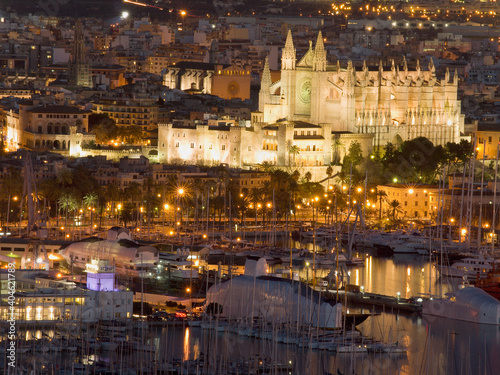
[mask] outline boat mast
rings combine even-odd
[[[482,217],[483,199],[483,195],[484,187],[483,189],[484,177],[484,168],[486,149],[486,141],[484,138],[483,143],[483,153],[482,164],[481,181],[480,202],[479,208],[478,227],[477,240],[477,244],[478,252],[480,249],[481,242],[482,228]]]
[[[491,238],[491,256],[495,255],[494,254],[494,244],[496,241],[496,199],[497,189],[498,167],[498,158],[500,142],[497,145],[496,153],[495,170],[494,190],[493,209],[492,222],[491,231],[492,229]]]

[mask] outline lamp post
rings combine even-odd
[[[178,230],[178,233],[179,235],[180,227],[182,224],[182,199],[181,201],[182,196],[184,193],[185,192],[183,188],[179,188],[177,192],[177,208],[179,212],[180,210],[180,215],[179,219],[180,219],[177,226]]]
[[[164,204],[163,217],[163,235],[165,238],[165,220],[166,212],[169,208],[169,205],[168,204]]]
[[[10,193],[8,199],[7,215],[7,219],[5,235],[7,235],[7,234],[9,230],[9,224],[10,208],[10,204],[11,198]],[[15,196],[14,195],[13,200],[17,202],[17,196]]]
[[[117,220],[117,227],[119,224],[120,211],[122,207],[121,203],[120,205],[119,203],[117,206],[117,215],[116,220],[117,218],[116,222]]]

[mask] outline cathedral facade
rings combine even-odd
[[[463,130],[464,118],[460,111],[461,105],[457,98],[458,78],[456,71],[452,78],[448,70],[443,80],[437,79],[432,59],[427,70],[421,69],[418,60],[416,70],[409,70],[405,60],[403,67],[395,66],[394,61],[389,69],[381,65],[369,68],[365,65],[357,72],[350,61],[343,68],[340,63],[334,65],[328,64],[321,31],[314,47],[311,41],[309,51],[298,61],[290,30],[282,52],[281,79],[273,83],[267,64],[262,77],[259,98],[259,116],[254,120],[268,124],[277,124],[284,121],[293,122],[300,121],[320,126],[325,140],[322,150],[330,150],[335,134],[350,133],[371,135],[373,139],[372,146],[376,148],[384,147],[389,142],[396,144],[421,136],[427,137],[436,145],[459,141],[460,134]]]

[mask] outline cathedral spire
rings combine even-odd
[[[405,56],[403,56],[403,69],[405,73],[405,76],[407,76],[408,70],[407,62]]]
[[[458,72],[456,68],[454,74],[453,79],[453,83],[456,87],[458,84]]]
[[[284,70],[293,70],[295,69],[296,59],[296,51],[294,46],[293,41],[291,30],[290,28],[288,31],[287,38],[285,44],[285,46],[282,52],[282,62],[281,69]]]
[[[261,86],[260,91],[265,93],[269,93],[269,89],[272,83],[270,70],[269,65],[269,59],[268,55],[265,59],[265,63],[262,75],[261,82]]]
[[[314,53],[313,70],[318,71],[326,71],[326,50],[325,52],[324,46],[323,39],[321,31],[319,31],[316,44]]]
[[[447,67],[445,73],[444,83],[447,84],[449,83],[450,78],[450,74],[449,67]]]
[[[261,85],[259,95],[259,110],[263,111],[264,107],[269,101],[271,96],[270,87],[272,83],[271,75],[269,65],[269,59],[270,58],[266,57],[261,79]]]
[[[341,69],[340,66],[340,62],[337,58],[337,73],[340,73]]]
[[[432,56],[430,59],[429,66],[428,66],[429,68],[430,73],[431,71],[432,77],[435,77],[435,68]]]

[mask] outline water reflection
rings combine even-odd
[[[190,334],[190,329],[188,328],[186,328],[184,334],[184,341],[183,350],[184,348],[183,356],[183,360],[186,361],[189,359],[190,359],[190,341],[189,336],[190,338],[189,332]]]
[[[496,374],[500,364],[498,353],[500,342],[500,327],[483,326],[439,318],[423,318],[417,315],[407,316],[385,313],[371,318],[359,326],[364,335],[387,342],[396,342],[408,348],[408,353],[404,355],[372,354],[344,354],[300,348],[294,345],[278,344],[273,340],[262,340],[240,336],[233,333],[220,333],[193,328],[188,332],[182,331],[185,342],[191,349],[182,348],[184,353],[190,353],[190,359],[194,359],[195,348],[206,354],[205,359],[215,365],[232,361],[241,361],[249,369],[254,368],[257,363],[292,363],[293,369],[292,374],[324,375],[324,372],[350,374],[461,374]],[[166,330],[157,334],[168,334]],[[180,349],[174,345],[173,350]]]

